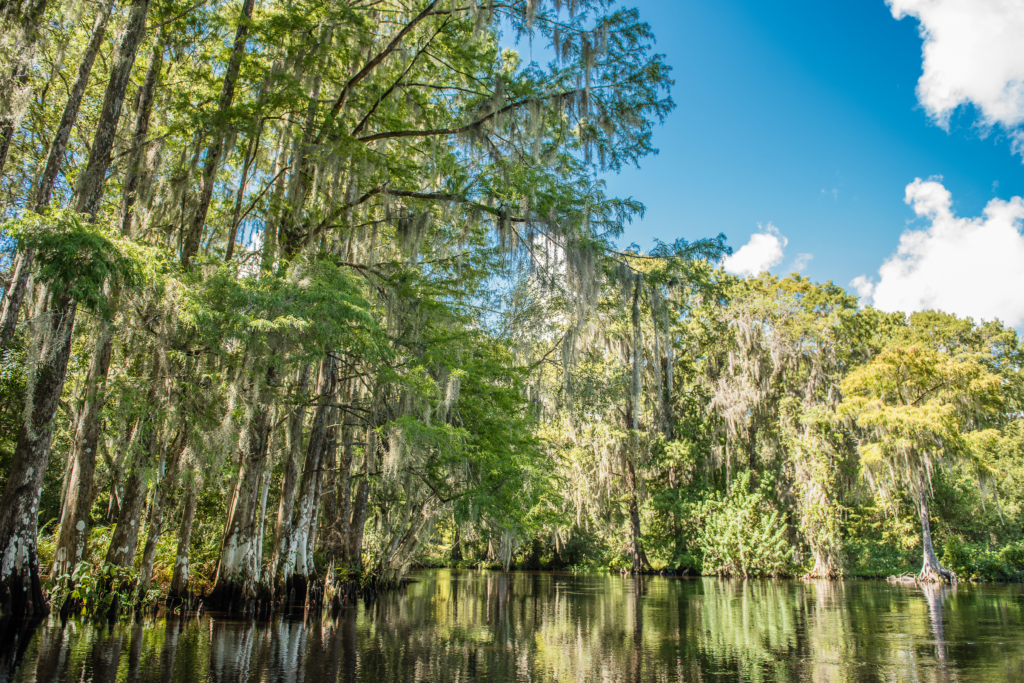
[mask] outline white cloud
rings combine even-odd
[[[980,110],[982,122],[985,126],[1003,125],[1010,134],[1015,153],[1024,153],[1024,133],[1012,130],[1024,122],[1024,50],[1021,46],[1024,33],[1024,5],[1018,0],[886,0],[896,20],[911,15],[919,20],[923,46],[923,73],[917,85],[917,98],[939,125],[947,127],[950,115],[960,106],[972,103]]]
[[[951,194],[937,179],[917,180],[907,186],[905,200],[919,216],[931,222],[927,229],[907,230],[901,237],[897,251],[881,266],[877,283],[864,276],[856,277],[850,284],[862,298],[862,303],[872,303],[881,310],[906,312],[937,309],[978,320],[999,319],[1010,327],[1024,325],[1024,236],[1021,231],[1024,218],[1024,198],[1015,197],[1008,201],[993,198],[985,207],[982,217],[962,218],[953,214]]]
[[[727,272],[743,277],[760,274],[779,264],[783,260],[784,249],[789,241],[770,223],[765,227],[761,228],[763,232],[752,234],[748,242],[734,253],[724,259],[722,265]]]
[[[860,306],[870,305],[875,286],[871,279],[864,275],[860,275],[852,280],[850,284],[855,290],[860,298]]]
[[[805,269],[813,258],[813,254],[809,253],[799,253],[794,260],[790,268],[790,272],[799,272]]]

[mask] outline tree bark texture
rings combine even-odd
[[[128,236],[132,234],[132,224],[139,184],[142,173],[141,168],[145,157],[146,143],[153,103],[156,91],[156,85],[162,68],[163,54],[162,40],[154,49],[140,94],[136,117],[123,187],[123,196],[120,221],[121,234]]]
[[[49,150],[46,166],[40,179],[34,206],[35,212],[42,212],[50,203],[54,186],[62,167],[72,129],[75,123],[96,56],[102,44],[113,3],[105,2],[100,5],[91,36],[80,64],[76,80],[73,85]],[[19,252],[10,286],[5,294],[0,314],[0,348],[6,348],[13,336],[33,264],[35,252],[32,248]],[[0,162],[0,172],[4,166]]]
[[[291,525],[291,530],[287,537],[287,544],[279,575],[278,589],[297,604],[304,602],[310,570],[311,558],[308,551],[317,509],[316,501],[321,475],[321,467],[327,448],[328,429],[335,389],[335,364],[332,356],[328,355],[321,361],[317,386],[318,401],[310,430],[305,460]]]
[[[77,307],[68,294],[63,296],[52,308],[45,325],[35,367],[27,386],[31,399],[19,430],[18,439],[0,506],[0,612],[17,617],[46,614],[47,608],[40,584],[37,547],[37,525],[39,498],[48,461],[53,430],[53,422],[64,385],[71,348],[71,336]]]
[[[99,210],[118,125],[138,46],[145,33],[145,27],[150,0],[132,0],[128,12],[128,19],[115,47],[110,70],[110,77],[105,93],[95,134],[86,167],[79,177],[76,211],[95,217]]]
[[[113,4],[112,2],[103,2],[99,7],[90,39],[82,58],[76,79],[73,85],[49,150],[47,162],[39,182],[35,204],[35,211],[40,212],[50,204],[56,180],[62,169],[72,129],[77,120],[78,114],[96,57],[103,43]]]
[[[144,598],[150,587],[157,549],[157,544],[162,533],[166,509],[167,496],[174,486],[178,473],[181,456],[185,448],[187,429],[183,424],[174,440],[169,445],[163,473],[157,484],[151,501],[146,543],[144,547],[142,561],[139,573],[138,595],[140,600]]]
[[[362,556],[363,538],[368,509],[369,485],[369,477],[374,473],[377,447],[377,434],[371,427],[367,427],[366,443],[361,475],[353,496],[352,515],[349,538],[348,559],[350,568],[356,571],[362,571]]]
[[[16,258],[11,281],[5,293],[0,310],[0,350],[6,349],[13,340],[21,307],[28,287],[28,283],[35,256],[35,249],[29,248],[19,252]]]
[[[222,547],[217,579],[210,600],[215,608],[230,611],[240,609],[256,595],[258,576],[256,540],[258,532],[258,519],[259,499],[272,425],[270,408],[257,400],[252,409],[252,416],[246,428],[242,463],[239,470],[234,499],[228,513],[228,520]]]
[[[148,491],[148,471],[154,458],[159,443],[155,421],[147,420],[140,426],[143,431],[141,443],[124,486],[116,525],[111,539],[106,557],[106,563],[122,568],[132,566],[138,546],[139,535]]]
[[[86,542],[89,534],[90,516],[95,494],[93,483],[96,456],[100,439],[102,403],[100,388],[105,382],[109,367],[112,348],[113,326],[104,322],[98,333],[85,385],[83,399],[71,452],[73,462],[64,512],[62,516],[53,572],[54,576],[70,573],[78,561],[85,559]]]
[[[178,532],[178,544],[168,597],[169,605],[188,597],[189,572],[189,550],[193,525],[197,506],[198,482],[193,480],[185,484],[187,491]]]
[[[923,481],[919,487],[920,493],[920,498],[917,504],[922,529],[923,559],[922,569],[918,577],[918,581],[933,582],[956,581],[956,575],[941,565],[935,552],[930,527],[930,517],[927,482]]]
[[[639,499],[638,484],[633,459],[628,453],[625,458],[626,463],[626,480],[629,497],[628,508],[631,530],[631,538],[632,572],[641,572],[650,568],[650,564],[643,548],[641,526],[639,511]]]
[[[278,515],[275,529],[274,548],[272,561],[274,586],[281,585],[284,581],[282,574],[289,538],[291,534],[291,524],[299,472],[299,460],[303,445],[303,433],[306,411],[305,400],[308,389],[310,369],[308,363],[299,370],[296,386],[300,399],[289,414],[288,423],[288,448],[280,497]]]
[[[349,556],[353,507],[352,503],[351,470],[353,454],[352,431],[351,427],[345,427],[341,454],[335,474],[335,516],[328,519],[333,519],[333,525],[326,544],[330,559],[339,567],[347,567],[351,564]]]

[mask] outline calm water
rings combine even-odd
[[[1024,590],[1020,585],[921,589],[868,582],[733,581],[587,575],[437,571],[421,574],[404,594],[384,595],[369,607],[361,604],[333,619],[286,620],[258,623],[217,618],[160,619],[109,628],[71,622],[64,628],[53,618],[17,642],[9,631],[0,644],[4,666],[0,681],[234,682],[405,681],[690,681],[817,681],[826,682],[913,681],[1024,681]]]

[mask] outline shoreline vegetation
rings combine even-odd
[[[1024,564],[1024,348],[1013,329],[936,312],[888,313],[860,305],[844,288],[794,275],[734,277],[719,266],[730,250],[723,235],[622,249],[615,242],[644,207],[636,199],[609,197],[599,175],[638,165],[653,152],[652,133],[673,110],[671,68],[656,51],[653,31],[636,10],[601,0],[307,2],[138,0],[89,3],[37,0],[0,6],[0,613],[18,618],[85,613],[111,617],[202,597],[203,609],[242,613],[330,604],[402,585],[413,568],[433,563],[739,576],[914,576],[916,581],[1021,580]],[[527,62],[531,44],[544,49],[547,63]]]

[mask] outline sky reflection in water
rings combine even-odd
[[[845,682],[904,681],[1024,681],[1024,590],[1018,585],[910,588],[875,582],[736,581],[532,573],[460,572],[443,570],[424,573],[403,594],[386,594],[369,606],[362,604],[333,618],[255,623],[213,617],[159,620],[110,628],[70,622],[63,630],[54,618],[22,637],[20,649],[9,629],[0,645],[4,655],[0,681],[232,682],[383,681],[798,681]],[[20,650],[20,663],[11,659]]]

